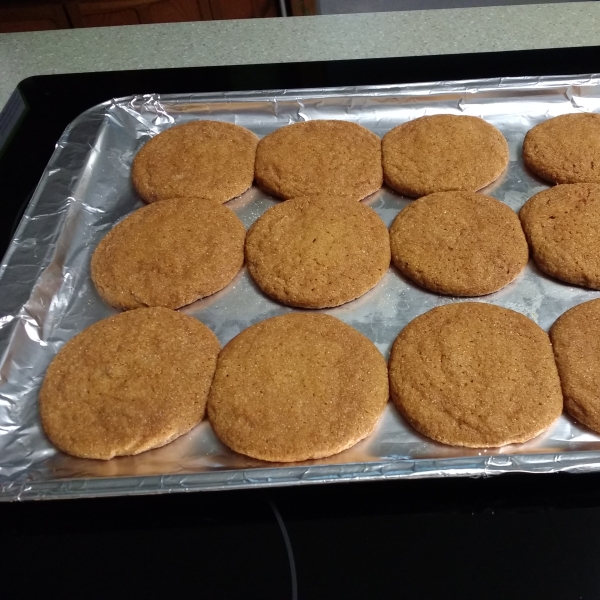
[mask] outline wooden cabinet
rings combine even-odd
[[[293,16],[311,16],[316,14],[316,0],[290,0],[291,10]]]
[[[61,5],[60,0],[54,0],[54,3],[33,5],[21,3],[16,3],[7,8],[0,8],[0,33],[8,32],[29,31],[75,27],[94,27],[175,22],[273,17],[278,16],[279,0],[70,0]]]
[[[196,0],[87,0],[86,1],[68,2],[66,6],[69,16],[74,27],[95,27],[139,24],[181,22],[203,20]]]
[[[51,30],[69,28],[70,26],[66,13],[62,5],[58,4],[30,5],[2,7],[0,9],[0,33],[6,33],[32,31]]]
[[[255,18],[272,17],[278,16],[278,3],[274,0],[235,0],[231,1],[221,0],[209,0],[210,7],[213,19],[217,20]]]

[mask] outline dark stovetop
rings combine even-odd
[[[380,598],[600,598],[599,548],[595,543],[600,537],[600,473],[581,475],[504,475],[489,479],[450,479],[398,481],[140,497],[1,504],[2,573],[0,595],[7,598],[31,598],[48,589],[65,598],[173,597],[194,594],[204,598]],[[28,201],[63,129],[82,111],[109,98],[144,93],[169,93],[383,84],[502,76],[580,74],[600,71],[600,48],[571,49],[411,58],[42,76],[23,81],[18,88],[28,108],[0,158],[0,255],[5,250],[23,208]]]

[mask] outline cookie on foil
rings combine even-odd
[[[563,403],[560,383],[548,335],[535,323],[520,313],[486,303],[460,302],[435,308],[412,320],[401,332],[393,344],[389,365],[391,398],[400,412],[415,429],[429,438],[448,445],[478,448],[498,447],[530,440],[549,428],[562,413]]]
[[[549,275],[568,283],[592,289],[600,289],[600,212],[600,184],[592,184],[583,183],[558,185],[535,195],[527,201],[521,209],[519,215],[535,261],[539,268]]]
[[[91,276],[98,293],[110,305],[126,310],[148,306],[159,306],[175,309],[217,292],[229,284],[242,267],[244,259],[245,228],[233,211],[217,202],[192,198],[180,198],[149,205],[135,211],[114,227],[101,241],[92,255]]]
[[[559,317],[550,330],[550,335],[563,391],[566,411],[578,421],[593,430],[600,433],[600,299],[595,299],[575,306]]]
[[[39,407],[43,428],[51,442],[63,452],[77,457],[109,460],[116,456],[134,455],[166,444],[189,431],[203,419],[209,390],[220,348],[219,342],[211,330],[194,318],[163,308],[145,308],[122,313],[95,323],[67,342],[48,367],[40,392]]]
[[[208,402],[208,414],[213,429],[222,442],[235,451],[254,458],[275,462],[289,462],[327,457],[349,448],[372,432],[388,401],[388,377],[384,358],[372,342],[353,328],[333,317],[322,314],[294,312],[260,322],[243,331],[225,346],[220,355]]]
[[[451,115],[441,114],[417,118],[394,128],[382,138],[383,171],[386,184],[395,190],[410,197],[419,197],[437,192],[458,190],[463,191],[478,191],[499,178],[508,165],[509,153],[507,141],[499,130],[481,118],[463,115]]]
[[[400,212],[391,227],[390,234],[393,262],[400,272],[421,286],[437,293],[459,296],[478,296],[492,293],[504,287],[517,278],[528,262],[528,245],[518,217],[509,206],[493,198],[472,192],[453,191],[430,194],[411,203]]]
[[[266,136],[259,142],[256,153],[255,176],[257,185],[270,194],[283,199],[315,195],[346,196],[360,200],[373,193],[382,186],[381,141],[379,137],[360,125],[348,121],[328,120],[315,120],[285,126]]]
[[[590,113],[577,113],[563,115],[546,120],[528,131],[523,142],[523,159],[528,168],[544,180],[560,184],[583,183],[600,183],[600,114]]]
[[[388,269],[390,262],[390,246],[387,228],[375,211],[361,203],[350,199],[322,195],[310,197],[295,198],[270,208],[251,227],[246,238],[245,253],[249,273],[257,284],[266,294],[289,306],[308,308],[334,307],[358,298],[376,285]]]
[[[223,203],[245,192],[252,184],[254,176],[254,163],[258,137],[246,128],[226,122],[201,120],[171,127],[150,139],[135,156],[132,167],[132,183],[142,199],[149,203],[181,197],[194,197],[210,199]]]

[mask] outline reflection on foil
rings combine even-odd
[[[372,436],[334,457],[297,464],[269,464],[236,454],[219,442],[206,421],[167,446],[133,457],[117,458],[107,462],[76,459],[56,451],[41,431],[36,398],[47,366],[65,342],[87,326],[116,312],[100,300],[89,278],[89,259],[96,245],[115,223],[142,205],[129,183],[132,158],[147,139],[172,125],[196,119],[219,119],[247,127],[261,137],[288,123],[321,118],[353,120],[381,136],[396,125],[424,115],[440,113],[481,116],[501,130],[508,140],[510,153],[509,169],[484,191],[518,210],[531,195],[549,187],[526,170],[520,157],[524,133],[544,119],[569,112],[600,111],[600,77],[584,76],[577,78],[528,78],[319,90],[295,90],[171,96],[150,95],[111,100],[84,113],[69,126],[61,138],[0,268],[0,490],[2,499],[138,494],[174,491],[299,484],[389,478],[477,476],[508,472],[590,471],[600,469],[600,437],[564,414],[547,432],[525,444],[485,450],[454,448],[433,442],[413,431],[390,403]],[[409,321],[437,305],[468,300],[437,295],[415,286],[391,267],[376,287],[357,300],[325,312],[343,320],[369,337],[386,357],[397,334]],[[182,309],[211,327],[223,345],[248,326],[261,320],[291,311],[260,293],[244,268],[224,290]],[[517,280],[499,292],[477,299],[520,311],[547,330],[563,311],[600,294],[560,283],[544,275],[531,262]],[[227,204],[248,228],[266,210],[279,202],[254,187]],[[384,188],[364,200],[390,226],[399,211],[411,201]]]

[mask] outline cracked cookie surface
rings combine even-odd
[[[234,451],[259,459],[277,462],[297,461],[327,457],[349,448],[372,432],[388,401],[388,380],[385,359],[370,340],[342,321],[324,314],[293,312],[259,322],[243,331],[226,345],[221,352],[210,393],[207,410],[212,427],[219,438]]]
[[[320,194],[336,196],[347,196],[360,200],[373,193],[382,186],[381,141],[379,137],[360,125],[347,121],[315,120],[285,126],[266,136],[259,142],[256,153],[255,175],[257,185],[269,193],[283,199]]]
[[[529,199],[521,209],[519,215],[536,263],[542,271],[565,282],[593,289],[600,289],[600,212],[600,184],[563,184],[541,192]]]
[[[449,445],[482,448],[524,442],[535,437],[550,427],[562,412],[563,402],[559,379],[548,335],[536,324],[520,313],[485,303],[463,302],[435,308],[411,321],[400,333],[393,345],[389,365],[391,397],[400,412],[415,429],[427,437]]]
[[[99,243],[91,258],[91,277],[100,296],[110,305],[126,310],[147,306],[160,306],[175,309],[221,290],[232,280],[242,267],[244,259],[243,251],[245,235],[245,228],[234,212],[217,202],[198,199],[181,198],[146,206],[135,211],[114,227]]]
[[[512,281],[521,273],[528,261],[528,246],[518,217],[508,206],[493,198],[472,192],[440,192],[423,197],[410,204],[399,213],[390,230],[390,236],[393,262],[400,272],[427,289],[439,293],[460,296],[477,296],[492,293],[502,288]]]
[[[223,203],[241,194],[251,186],[254,178],[254,163],[258,137],[250,131],[240,126],[225,122],[201,120],[174,126],[160,133],[147,142],[135,156],[132,167],[132,182],[141,197],[148,203],[182,197],[194,197],[210,199]]]
[[[490,184],[500,176],[508,164],[509,154],[507,141],[499,130],[481,118],[461,115],[432,115],[418,118],[398,126],[386,134],[382,140],[383,169],[385,182],[394,190],[411,197],[420,197],[436,192],[457,190],[476,191]]]
[[[266,294],[287,305],[308,308],[321,308],[337,306],[359,297],[375,286],[388,269],[390,262],[390,246],[387,228],[374,210],[352,199],[327,196],[314,196],[293,199],[270,208],[251,227],[246,238],[245,253],[249,272],[257,284]]]
[[[544,121],[533,128],[526,134],[523,145],[523,158],[526,165],[536,174],[543,179],[555,183],[565,184],[572,183],[600,183],[600,115],[593,113],[577,113],[563,115]]]
[[[74,337],[61,349],[48,368],[40,392],[40,412],[43,428],[53,444],[66,453],[82,458],[109,459],[115,456],[132,455],[162,446],[186,433],[202,420],[220,346],[211,330],[194,318],[164,308],[146,308],[119,314],[97,322]]]
[[[596,432],[600,432],[600,298],[577,305],[561,315],[554,324],[550,331],[556,362],[564,395],[565,409],[578,421]]]

